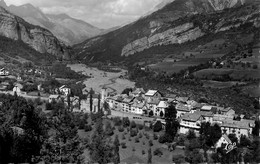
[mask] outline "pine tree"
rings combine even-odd
[[[90,112],[94,111],[93,110],[93,96],[94,92],[92,88],[91,89],[89,93],[90,95]]]
[[[118,135],[115,136],[114,145],[114,159],[113,160],[114,164],[119,164],[120,162],[120,158],[119,149],[120,143],[119,142]]]
[[[177,112],[174,105],[172,104],[171,103],[169,107],[165,109],[165,115],[166,127],[165,127],[167,138],[168,136],[168,142],[174,141],[173,140],[174,138],[177,133],[179,126],[179,124],[177,120],[176,121],[176,116]]]

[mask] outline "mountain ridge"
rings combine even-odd
[[[245,6],[248,1],[238,0],[214,0],[215,7],[212,6],[213,0],[175,0],[157,11],[134,22],[107,34],[89,39],[82,43],[74,46],[75,54],[75,58],[99,61],[110,60],[121,61],[125,59],[124,56],[132,55],[155,46],[176,44],[183,43],[197,39],[210,33],[218,32],[216,28],[223,30],[222,26],[225,24],[221,23],[221,17],[217,20],[210,20],[211,13],[217,17],[218,12],[223,13],[228,12],[228,10],[232,10],[233,14],[237,8]],[[174,30],[174,28],[184,25],[186,23],[192,23],[193,25],[185,31]],[[196,20],[196,16],[209,17],[208,20]],[[240,17],[235,17],[236,21],[240,21]],[[232,23],[232,18],[226,22]],[[229,16],[224,14],[225,18]],[[151,46],[151,40],[153,44]]]
[[[101,33],[103,30],[100,29],[82,20],[77,19],[73,18],[66,14],[60,14],[56,15],[52,14],[46,14],[42,12],[39,8],[35,7],[31,4],[28,3],[23,5],[17,6],[13,5],[7,6],[4,0],[0,0],[0,5],[16,15],[18,15],[24,19],[28,22],[32,24],[40,26],[47,29],[53,33],[57,38],[63,42],[68,45],[71,45],[79,43],[87,39],[95,36]]]

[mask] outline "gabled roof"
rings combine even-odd
[[[232,143],[232,142],[226,134],[223,134],[222,136],[228,143]]]
[[[207,111],[195,111],[194,113],[200,114],[201,116],[206,117],[213,117],[214,115],[214,113],[210,111],[209,112]]]
[[[154,100],[153,100],[147,103],[147,104],[158,105],[160,101],[161,100],[156,99]]]
[[[182,116],[182,120],[195,122],[199,120],[202,116],[200,114],[194,113],[187,113]]]
[[[176,100],[180,102],[186,102],[190,99],[187,97],[177,97]]]
[[[160,108],[166,108],[170,105],[166,102],[168,101],[160,101],[157,107]]]
[[[233,109],[229,107],[230,108],[221,108],[220,111],[223,112],[227,112],[231,110],[233,110]]]
[[[133,101],[134,97],[130,96],[129,96],[123,99],[124,104],[125,103],[131,103],[129,102]]]
[[[132,93],[132,94],[136,94],[145,93],[144,89],[142,88],[136,88]]]
[[[151,97],[155,95],[158,91],[156,90],[150,90],[144,94],[146,95],[144,96],[150,96]]]
[[[177,111],[181,111],[190,112],[190,108],[189,107],[184,105],[185,104],[179,103],[178,103],[175,108],[176,108]]]
[[[201,110],[207,111],[211,111],[212,107],[213,106],[205,105],[203,106],[202,106]]]

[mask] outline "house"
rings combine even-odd
[[[150,102],[161,99],[162,95],[159,91],[155,90],[149,90],[149,91],[145,93],[145,98],[147,102]]]
[[[126,97],[121,101],[122,109],[123,112],[130,112],[131,110],[131,105],[133,104],[133,100],[136,99],[132,96],[128,96]]]
[[[218,148],[220,148],[229,144],[232,144],[232,142],[226,134],[223,134],[222,136],[217,142],[214,147],[217,149]]]
[[[135,97],[139,97],[145,94],[145,92],[143,88],[137,88],[133,90],[130,94],[130,95]]]
[[[153,111],[153,115],[155,115],[156,108],[157,106],[160,102],[160,100],[156,99],[152,99],[152,101],[148,102],[147,103],[148,114],[150,111]]]
[[[203,111],[208,112],[212,111],[212,108],[214,107],[207,105],[205,105],[201,107],[200,111]]]
[[[240,139],[241,135],[244,135],[248,137],[251,133],[252,135],[252,130],[255,125],[254,124],[254,120],[245,120],[245,119],[238,121],[230,119],[225,119],[220,125],[221,129],[223,134],[227,134],[227,135],[231,134],[235,134],[238,139]]]
[[[231,108],[222,108],[221,107],[220,112],[222,115],[234,116],[235,115],[235,111]]]
[[[180,103],[186,104],[189,99],[188,97],[178,97],[177,96],[176,101]]]
[[[5,68],[1,68],[0,71],[0,76],[8,76],[9,75],[9,71],[6,71]]]
[[[70,94],[71,93],[71,89],[66,86],[67,85],[62,85],[59,89],[60,93],[66,95],[66,96]]]
[[[17,83],[14,85],[13,92],[14,93],[21,94],[22,92],[23,85],[19,84],[21,83]]]
[[[162,113],[164,118],[165,112],[165,110],[169,105],[167,101],[160,101],[156,108],[155,112],[154,110],[154,115],[156,116],[160,116],[161,118],[161,111]]]
[[[58,95],[50,95],[49,98],[49,103],[56,102],[58,102],[60,98],[60,96]]]
[[[195,113],[188,113],[184,114],[181,118],[180,123],[180,131],[178,131],[182,134],[186,134],[189,130],[194,130],[195,133],[198,134],[200,129],[201,122],[203,121],[203,117],[199,114]]]
[[[143,114],[147,114],[147,108],[145,102],[141,102],[139,103],[136,101],[135,100],[131,107],[131,111],[132,113],[142,115]]]
[[[191,112],[190,108],[186,105],[181,103],[179,103],[175,106],[177,113],[176,117],[179,118],[183,116],[183,115],[187,113],[191,113]]]
[[[213,123],[213,116],[214,116],[213,112],[209,111],[210,112],[204,111],[196,111],[193,113],[196,113],[202,116],[203,117],[203,121],[206,122]]]

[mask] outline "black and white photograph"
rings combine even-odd
[[[256,164],[260,163],[260,0],[0,0],[0,164]]]

